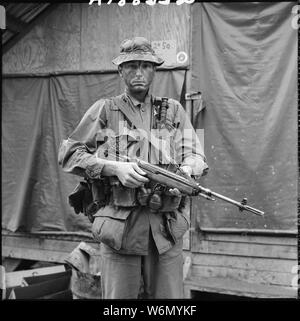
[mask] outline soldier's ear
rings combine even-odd
[[[122,65],[119,65],[118,67],[118,71],[121,78],[123,77],[122,70]]]

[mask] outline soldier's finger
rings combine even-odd
[[[138,181],[142,183],[145,183],[149,181],[149,179],[144,176],[141,175],[136,172],[132,172],[134,173],[131,173],[131,177]]]
[[[126,180],[126,184],[126,186],[135,188],[136,187],[142,186],[145,183],[138,180],[131,176],[131,177]],[[127,185],[128,183],[130,186]]]
[[[180,196],[181,195],[180,191],[176,188],[171,188],[173,189],[169,189],[169,193],[172,195],[176,196]]]
[[[146,171],[145,173],[136,163],[133,163],[133,167],[135,171],[141,175],[146,175]]]

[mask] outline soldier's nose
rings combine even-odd
[[[137,76],[141,76],[142,74],[141,68],[139,68],[141,67],[137,68],[136,73]]]

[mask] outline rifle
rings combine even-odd
[[[149,179],[166,186],[170,188],[176,188],[183,194],[191,196],[200,196],[208,200],[215,201],[214,197],[237,206],[241,212],[243,211],[247,211],[260,216],[264,216],[264,212],[262,211],[247,205],[247,199],[245,198],[240,202],[234,200],[203,187],[199,184],[191,177],[187,178],[171,172],[167,170],[139,159],[134,160],[143,171],[146,172],[146,175]]]

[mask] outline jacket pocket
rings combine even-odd
[[[131,210],[122,209],[118,209],[118,210],[111,206],[106,206],[100,209],[94,216],[94,221],[92,227],[92,232],[93,236],[96,241],[101,242],[111,247],[116,250],[120,250],[121,249],[123,237],[128,216],[131,212]]]

